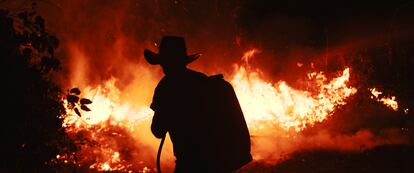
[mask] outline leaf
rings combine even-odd
[[[81,105],[81,109],[85,111],[91,111],[87,106],[83,105]]]
[[[48,37],[48,41],[51,48],[56,49],[58,47],[59,43],[59,41],[57,37],[53,36],[48,36],[47,39]]]
[[[77,108],[74,109],[74,110],[76,114],[80,117],[81,117],[81,114]]]
[[[93,102],[91,100],[84,98],[83,97],[80,101],[80,102],[82,105],[85,104],[90,104]]]
[[[45,30],[45,23],[44,19],[40,16],[36,16],[35,19],[34,23],[36,24],[41,32],[44,32]]]
[[[77,88],[72,88],[70,91],[71,94],[80,95],[81,91]]]
[[[46,56],[43,56],[40,63],[41,67],[47,72],[48,72],[52,69],[54,69],[54,70],[58,68],[60,64],[60,63],[58,59]]]
[[[79,97],[74,95],[67,95],[67,101],[74,104],[75,102],[76,104],[79,100]]]

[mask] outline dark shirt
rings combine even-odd
[[[202,88],[207,78],[207,76],[201,73],[190,70],[186,70],[181,73],[172,75],[164,76],[155,89],[153,100],[151,107],[155,112],[151,128],[155,136],[159,138],[168,131],[172,140],[175,154],[177,160],[196,160],[202,158],[200,140],[202,133],[203,118],[206,118],[201,114],[203,107],[203,93]]]
[[[239,104],[237,98],[231,85],[220,78],[214,79],[201,73],[187,69],[179,73],[165,76],[156,87],[151,107],[155,112],[151,128],[152,132],[156,137],[160,138],[168,131],[172,141],[177,164],[176,168],[191,170],[203,168],[204,172],[219,172],[233,170],[247,163],[252,159],[250,153],[250,144],[249,133]]]

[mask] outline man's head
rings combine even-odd
[[[144,56],[147,61],[151,64],[155,65],[160,64],[163,70],[166,75],[172,74],[176,72],[181,71],[186,68],[186,65],[199,58],[200,54],[188,55],[187,54],[185,42],[183,37],[170,36],[166,36],[162,38],[159,48],[159,52],[155,53],[147,49],[144,50]]]

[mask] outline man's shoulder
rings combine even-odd
[[[169,80],[167,76],[164,76],[158,83],[155,89],[156,92],[161,90],[165,90],[162,88],[168,88],[168,86],[170,82],[168,82]]]

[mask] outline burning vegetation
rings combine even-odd
[[[277,13],[271,6],[277,6],[271,3],[249,1],[203,2],[177,1],[166,2],[152,1],[131,1],[114,2],[62,0],[56,3],[36,5],[39,13],[45,16],[49,29],[56,34],[60,41],[46,32],[44,20],[33,13],[23,13],[17,17],[0,10],[1,29],[18,25],[2,25],[17,19],[25,25],[32,25],[32,32],[27,33],[23,28],[12,31],[30,39],[17,43],[18,58],[36,57],[18,67],[11,66],[8,90],[13,89],[14,73],[23,66],[29,67],[28,73],[18,73],[18,78],[35,72],[34,79],[22,78],[22,93],[16,91],[21,98],[31,97],[36,105],[27,110],[28,103],[17,108],[28,111],[15,114],[30,115],[30,111],[50,110],[46,114],[54,115],[53,121],[37,121],[26,117],[24,122],[34,122],[36,126],[13,128],[21,138],[16,143],[23,159],[17,159],[15,166],[31,164],[30,159],[49,146],[55,149],[44,158],[27,169],[35,170],[35,164],[41,164],[58,172],[156,172],[155,157],[159,141],[153,137],[150,131],[150,125],[153,112],[149,107],[154,88],[162,75],[161,69],[153,69],[144,63],[142,52],[145,47],[157,48],[159,38],[163,35],[176,34],[186,36],[189,52],[204,53],[199,62],[192,64],[191,68],[211,75],[221,73],[233,86],[242,108],[251,134],[253,162],[239,172],[287,172],[296,167],[298,172],[306,172],[310,164],[329,170],[354,170],[387,171],[365,166],[377,157],[382,157],[384,165],[393,159],[404,165],[405,161],[398,161],[398,157],[408,160],[408,156],[400,153],[412,153],[414,120],[413,116],[414,102],[412,87],[413,73],[411,69],[414,52],[412,26],[407,23],[406,16],[395,17],[392,26],[401,29],[392,31],[387,38],[377,37],[384,34],[378,30],[381,22],[373,22],[371,28],[354,21],[359,15],[351,13],[342,5],[301,3],[295,5],[288,2],[277,7]],[[166,143],[162,161],[163,170],[172,171],[174,163],[171,143]],[[53,135],[36,140],[40,133],[30,132],[30,128],[39,129],[53,123]],[[304,7],[311,6],[317,9],[325,5],[329,7],[322,9],[336,17],[332,19]],[[0,39],[1,52],[5,55],[7,48],[13,41]],[[411,7],[399,6],[400,14],[410,13]],[[16,2],[3,3],[11,9],[16,6]],[[32,95],[40,90],[48,96]],[[287,12],[298,7],[302,13]],[[317,165],[321,163],[331,163],[335,166]],[[411,167],[396,172],[410,172]],[[335,21],[338,17],[350,23]],[[72,87],[80,88],[63,92]],[[11,92],[7,99],[15,97]],[[325,172],[316,168],[314,172]],[[48,81],[36,83],[29,81]],[[52,141],[43,143],[39,140]],[[30,145],[34,140],[37,145]]]
[[[295,89],[287,85],[285,81],[280,81],[275,84],[268,82],[262,78],[259,70],[252,67],[248,64],[248,60],[252,60],[255,55],[255,48],[246,52],[242,58],[242,65],[234,64],[234,71],[230,77],[233,86],[238,97],[252,136],[254,158],[258,161],[270,161],[275,153],[287,155],[298,150],[307,149],[295,145],[294,142],[307,143],[317,140],[320,146],[307,145],[311,148],[330,148],[351,151],[358,151],[362,145],[369,148],[388,143],[406,143],[404,139],[398,136],[387,142],[380,138],[375,137],[373,133],[368,130],[362,130],[353,135],[332,136],[328,133],[322,131],[313,136],[305,136],[300,132],[308,128],[312,128],[314,124],[321,123],[327,120],[342,106],[347,104],[348,98],[357,93],[357,89],[348,84],[350,77],[350,68],[346,68],[342,71],[337,73],[337,77],[329,79],[321,72],[309,72],[306,81],[308,90]],[[66,132],[79,146],[79,151],[73,154],[79,159],[67,159],[76,157],[58,155],[57,159],[66,162],[76,163],[81,167],[86,167],[99,171],[119,171],[123,172],[134,171],[155,171],[151,155],[155,150],[157,146],[148,139],[137,137],[134,133],[148,133],[144,136],[151,136],[149,130],[142,129],[142,127],[148,128],[153,114],[148,105],[135,109],[128,100],[122,102],[120,98],[121,92],[115,85],[116,78],[112,78],[96,88],[86,87],[82,93],[84,97],[89,98],[94,101],[89,105],[92,111],[88,112],[77,113],[69,103],[65,101],[67,114],[63,115]],[[264,141],[271,142],[272,140],[283,141],[283,145],[290,144],[291,147],[266,146]],[[395,111],[394,106],[399,106],[395,100],[395,103],[383,102],[386,106]],[[372,98],[378,98],[377,90],[372,89],[373,94]]]

